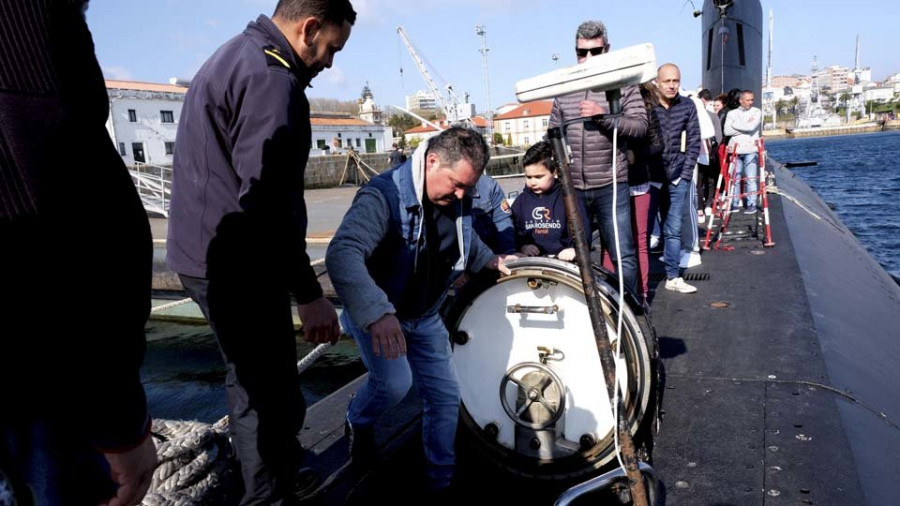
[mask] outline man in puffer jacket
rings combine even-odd
[[[621,272],[626,288],[636,291],[637,262],[631,229],[626,138],[643,138],[646,134],[648,123],[646,111],[638,88],[633,85],[621,89],[621,105],[623,114],[618,120],[618,140],[615,171],[613,175],[613,140],[614,122],[613,118],[591,119],[595,115],[608,114],[609,106],[605,94],[588,91],[562,96],[554,100],[549,125],[554,128],[572,119],[584,118],[584,122],[577,122],[567,126],[567,136],[572,152],[571,176],[577,193],[584,204],[591,227],[591,234],[599,228],[601,244],[615,259],[617,250],[621,253]],[[579,64],[594,56],[599,56],[609,50],[606,27],[599,21],[585,21],[576,30],[576,54]],[[619,241],[617,246],[614,234],[614,221],[618,226]],[[617,193],[616,206],[613,211],[613,182]]]
[[[679,96],[679,90],[681,82],[680,70],[675,64],[667,63],[658,68],[657,85],[660,95],[660,104],[653,108],[653,113],[658,116],[664,142],[663,163],[666,179],[661,198],[660,207],[664,241],[664,261],[667,280],[665,289],[681,293],[695,293],[697,288],[686,283],[680,275],[680,263],[682,247],[681,231],[683,214],[686,210],[693,215],[696,211],[694,207],[687,205],[689,192],[692,187],[693,170],[700,152],[700,128],[696,108],[690,99]]]

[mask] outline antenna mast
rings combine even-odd
[[[768,56],[768,62],[766,76],[766,86],[771,88],[772,82],[772,59],[773,43],[774,21],[773,12],[771,8],[769,11],[769,33]]]
[[[814,58],[812,64],[812,75],[811,92],[810,103],[807,113],[807,118],[812,118],[815,112],[819,107],[819,103],[818,68],[817,58],[814,54]]]
[[[477,35],[481,37],[481,47],[479,50],[482,56],[483,76],[485,90],[486,104],[486,118],[487,128],[486,130],[490,144],[493,144],[493,113],[491,101],[490,84],[488,61],[488,53],[489,49],[486,43],[486,26],[482,24],[475,27]]]

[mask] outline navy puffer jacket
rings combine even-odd
[[[679,95],[668,109],[660,105],[655,106],[653,112],[658,116],[664,143],[664,150],[662,154],[663,164],[667,181],[674,181],[679,178],[686,180],[692,180],[694,166],[697,162],[700,150],[700,128],[695,105],[692,101]]]

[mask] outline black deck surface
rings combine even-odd
[[[775,248],[763,248],[761,240],[730,241],[733,251],[708,251],[702,256],[703,264],[695,270],[709,274],[708,281],[696,282],[698,294],[685,295],[659,290],[653,304],[653,320],[659,337],[665,374],[662,422],[653,461],[666,489],[666,504],[709,505],[796,504],[862,504],[854,463],[836,410],[841,398],[826,388],[830,385],[791,238],[786,232],[780,198],[770,199]],[[737,214],[733,229],[751,229],[755,218]],[[721,301],[729,306],[718,310],[710,306]]]
[[[661,424],[651,462],[660,477],[664,505],[806,505],[900,504],[895,470],[900,462],[900,434],[894,413],[900,406],[896,392],[900,320],[897,285],[884,285],[876,301],[840,292],[840,287],[820,280],[845,261],[840,255],[858,255],[859,244],[848,242],[847,250],[821,265],[811,265],[809,256],[822,254],[809,248],[836,226],[828,220],[816,220],[789,199],[769,195],[774,248],[765,248],[755,232],[762,234],[761,216],[736,215],[731,227],[734,232],[723,244],[735,249],[703,252],[701,265],[687,271],[699,292],[687,295],[665,291],[660,282],[661,264],[653,259],[652,319],[659,341],[663,366]],[[419,489],[423,468],[416,399],[412,399],[384,422],[378,441],[385,446],[386,459],[364,473],[347,469],[334,475],[319,504],[424,504]],[[456,504],[551,504],[564,485],[511,478],[465,446],[463,437],[459,452]],[[317,455],[313,462],[327,475],[345,463],[346,445],[340,426],[351,388],[313,407],[308,417],[319,425],[304,432],[304,442]],[[852,319],[850,324],[834,321],[835,303],[856,314],[860,305],[871,309],[878,336],[841,345],[846,325],[865,325]],[[618,504],[608,498],[595,497],[592,504]],[[876,365],[875,372],[867,371],[860,359]],[[795,247],[793,237],[802,237],[801,248]]]

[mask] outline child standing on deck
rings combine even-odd
[[[557,164],[552,155],[550,143],[543,141],[535,144],[526,151],[523,161],[526,183],[522,193],[516,198],[512,206],[512,210],[516,236],[516,249],[526,256],[555,255],[561,260],[572,261],[575,257],[574,242],[568,228],[562,191],[557,183]],[[580,199],[576,199],[582,224],[586,224],[586,213]]]

